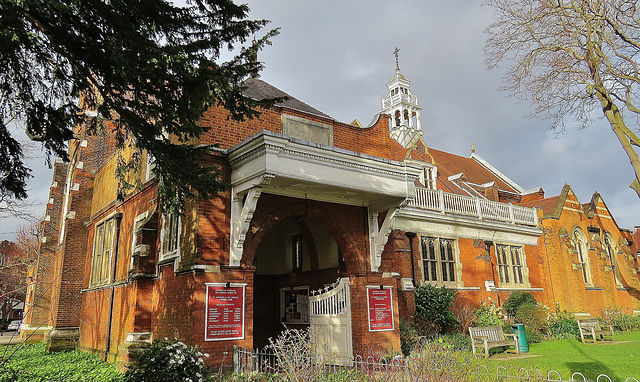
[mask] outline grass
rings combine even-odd
[[[4,365],[0,359],[0,382],[21,382],[60,381],[69,382],[80,381],[113,382],[121,380],[122,375],[116,371],[115,365],[104,362],[95,355],[80,351],[63,352],[48,354],[43,343],[34,345],[13,345],[0,347],[0,358],[10,359]]]
[[[614,343],[609,342],[593,344],[582,344],[579,340],[567,339],[544,342],[529,345],[529,353],[539,357],[509,360],[509,363],[525,367],[532,367],[543,370],[557,370],[563,378],[569,378],[573,372],[580,372],[589,380],[595,381],[600,374],[604,374],[610,377],[612,381],[623,381],[627,378],[633,377],[640,380],[640,331],[629,333],[616,333]]]
[[[582,344],[579,340],[569,339],[544,342],[529,345],[531,355],[537,355],[537,357],[504,361],[491,360],[491,369],[503,365],[512,370],[516,367],[522,367],[526,369],[555,370],[565,379],[569,379],[574,372],[581,372],[589,381],[596,381],[599,374],[604,374],[610,377],[612,381],[621,381],[633,377],[640,379],[640,331],[629,333],[616,333],[616,343]],[[0,382],[75,381],[88,381],[113,382],[120,381],[122,377],[115,369],[115,365],[104,362],[94,355],[80,351],[66,352],[47,354],[43,344],[21,346],[15,345],[0,348]],[[8,364],[2,365],[1,358],[9,358]],[[330,380],[339,380],[334,376],[325,376]]]

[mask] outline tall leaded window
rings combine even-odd
[[[522,286],[528,283],[526,272],[527,271],[524,256],[523,246],[503,245],[497,244],[495,248],[497,260],[499,280],[501,286],[505,285]]]
[[[94,234],[91,273],[90,286],[95,286],[109,283],[111,276],[111,267],[114,242],[115,224],[115,219],[111,218],[102,222],[96,226]]]
[[[170,214],[164,214],[163,217],[162,238],[161,239],[162,243],[161,248],[162,248],[161,255],[162,259],[180,256],[179,255],[181,227],[181,222],[180,215],[172,213]]]
[[[447,285],[454,286],[457,281],[457,267],[456,256],[454,246],[454,240],[431,237],[423,237],[421,245],[422,249],[422,262],[423,278],[425,282],[442,285]]]
[[[614,240],[610,233],[606,232],[604,236],[603,244],[606,255],[609,262],[609,265],[613,274],[616,285],[621,285],[620,277],[616,259],[617,251]]]
[[[585,235],[580,228],[574,228],[574,237],[575,249],[578,262],[578,265],[582,272],[583,278],[584,283],[588,285],[592,284],[588,251],[587,240]]]

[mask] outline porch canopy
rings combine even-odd
[[[242,247],[258,198],[262,192],[299,198],[342,204],[364,206],[368,208],[371,213],[399,207],[415,196],[415,181],[422,170],[422,166],[405,162],[399,162],[294,138],[282,134],[266,131],[262,131],[229,150],[228,155],[231,171],[232,199],[233,197],[231,219],[232,243],[230,265],[238,265],[242,256]]]

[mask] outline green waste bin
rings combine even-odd
[[[518,350],[520,353],[527,352],[529,351],[525,333],[525,328],[524,324],[512,324],[511,326],[513,330],[514,331],[512,332],[518,336]]]

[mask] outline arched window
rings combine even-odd
[[[399,127],[401,124],[400,116],[400,112],[401,111],[397,110],[395,112],[395,123],[396,127]]]
[[[583,231],[579,228],[574,228],[574,240],[576,253],[579,267],[581,268],[585,285],[592,286],[592,279],[590,269],[590,265],[588,253],[588,249],[587,240],[585,235]]]
[[[608,260],[609,261],[609,265],[613,274],[616,285],[621,285],[621,279],[619,274],[619,270],[617,264],[617,250],[614,239],[610,233],[606,232],[604,236],[603,246]]]

